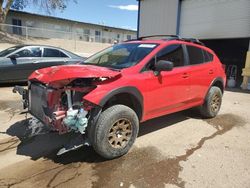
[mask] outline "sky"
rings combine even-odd
[[[110,26],[136,30],[137,28],[138,5],[138,1],[134,0],[77,0],[77,4],[72,1],[74,0],[70,0],[66,9],[62,12],[56,11],[50,15],[53,16],[63,18],[84,22],[99,24]],[[24,11],[41,14],[47,14],[36,7],[29,6],[24,9]]]

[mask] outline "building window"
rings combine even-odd
[[[95,33],[95,42],[100,42],[101,40],[101,32],[96,30]]]
[[[117,34],[117,39],[121,38],[120,37],[120,34]]]
[[[90,35],[90,30],[88,29],[84,29],[84,34],[86,35]]]
[[[22,30],[21,25],[22,27],[22,21],[19,19],[12,19],[13,30],[13,34],[23,35],[22,34]]]
[[[88,29],[84,29],[84,40],[86,41],[90,41],[90,30]]]
[[[132,39],[131,35],[127,35],[127,40],[131,40]]]

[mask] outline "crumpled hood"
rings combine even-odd
[[[114,71],[104,67],[100,67],[91,65],[64,65],[60,66],[56,66],[40,69],[35,71],[30,75],[29,80],[37,80],[43,83],[47,84],[63,80],[70,80],[78,78],[98,78],[102,77],[111,78],[120,75],[121,73],[117,71]]]

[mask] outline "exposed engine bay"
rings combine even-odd
[[[79,142],[75,143],[71,146],[67,146],[69,150],[69,148],[77,149],[79,146],[85,145],[89,145],[89,142],[85,139],[87,138],[85,134],[90,120],[93,116],[92,117],[93,111],[102,109],[97,105],[90,102],[84,99],[84,96],[93,90],[97,86],[93,83],[103,81],[107,78],[84,78],[80,79],[76,79],[72,81],[65,86],[58,88],[53,87],[36,81],[30,81],[28,85],[28,90],[24,89],[19,86],[15,86],[12,92],[17,92],[22,95],[23,99],[23,103],[24,109],[28,107],[28,112],[44,124],[49,126],[52,130],[57,131],[62,134],[72,131],[76,132],[81,134],[84,139],[80,140],[76,138]],[[61,149],[59,152],[61,154],[67,152],[64,148],[62,153]]]
[[[47,125],[51,126],[61,134],[71,131],[79,132],[83,135],[88,124],[88,119],[90,116],[90,110],[95,106],[88,102],[83,100],[83,96],[89,92],[94,88],[90,85],[91,79],[78,79],[73,81],[69,84],[63,88],[57,89],[51,87],[47,87],[40,83],[35,83],[31,82],[29,85],[29,92],[28,94],[29,98],[29,102],[28,107],[31,114]]]

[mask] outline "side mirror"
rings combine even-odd
[[[7,57],[11,59],[14,60],[15,60],[20,57],[19,56],[18,54],[13,54]]]
[[[162,71],[171,71],[173,68],[174,67],[173,62],[162,60],[161,60],[155,63],[155,75],[160,75],[158,74]]]

